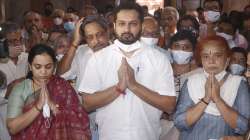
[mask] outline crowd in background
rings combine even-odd
[[[36,11],[28,11],[20,15],[23,19],[23,25],[8,21],[0,24],[0,140],[44,139],[59,140],[89,140],[126,140],[130,139],[147,140],[202,140],[209,139],[238,140],[250,139],[248,135],[250,114],[250,96],[249,92],[250,76],[250,4],[241,11],[222,12],[223,4],[218,0],[205,0],[202,7],[193,10],[187,11],[169,6],[156,10],[153,15],[149,14],[146,6],[140,6],[135,3],[129,6],[107,7],[105,13],[99,13],[94,5],[85,5],[80,12],[70,8],[66,10],[54,8],[52,3],[45,3],[43,14]],[[126,127],[127,121],[136,120],[134,125],[130,124]],[[115,62],[119,54],[126,58]],[[126,119],[128,112],[134,118],[130,120]],[[136,19],[126,23],[131,17]],[[130,136],[125,136],[122,132],[126,132]],[[113,88],[112,83],[118,83]],[[116,110],[114,115],[111,110]],[[140,47],[146,48],[140,51]],[[134,88],[134,84],[139,87]],[[132,106],[141,106],[137,108]]]

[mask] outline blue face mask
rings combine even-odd
[[[68,32],[72,32],[73,31],[75,27],[75,23],[73,22],[65,22],[64,25],[64,29]]]

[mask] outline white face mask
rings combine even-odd
[[[50,116],[50,110],[49,106],[47,102],[47,99],[43,107],[43,117],[45,118],[49,118]]]
[[[62,18],[57,17],[53,19],[54,24],[57,25],[61,25],[63,22]]]
[[[193,52],[189,52],[180,50],[172,50],[171,52],[174,62],[178,64],[187,64],[191,61],[193,54]]]
[[[216,35],[220,36],[226,39],[228,44],[231,49],[237,46],[236,45],[236,44],[234,40],[233,41],[233,36],[225,33],[217,32],[216,31]]]
[[[245,71],[245,67],[242,66],[238,64],[231,64],[229,68],[232,74],[235,75],[240,75]]]
[[[56,57],[57,60],[59,61],[63,58],[64,54],[58,54]]]
[[[144,37],[141,37],[140,40],[142,43],[146,45],[151,47],[156,46],[157,46],[158,40],[160,39],[156,38]]]
[[[219,20],[220,18],[220,12],[214,11],[205,11],[204,15],[205,13],[205,19],[206,17],[207,21],[211,22],[215,22]]]

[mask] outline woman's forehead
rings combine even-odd
[[[45,53],[38,55],[35,56],[32,63],[37,64],[47,64],[53,62],[53,61],[50,55],[49,55]]]

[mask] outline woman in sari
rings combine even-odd
[[[29,53],[28,59],[29,65],[31,71],[27,78],[19,84],[13,89],[9,98],[7,116],[7,124],[13,140],[90,140],[91,136],[89,128],[89,120],[86,112],[79,102],[75,91],[68,82],[57,76],[54,76],[53,73],[55,68],[56,58],[54,51],[49,47],[42,44],[38,44],[33,47]]]
[[[202,64],[204,71],[193,75],[189,77],[182,87],[180,96],[177,105],[177,110],[174,116],[174,122],[176,127],[181,131],[180,140],[196,140],[223,139],[227,139],[227,136],[237,136],[244,135],[247,131],[249,127],[248,125],[248,121],[250,117],[250,96],[247,83],[243,77],[231,74],[226,71],[225,70],[228,65],[230,56],[230,49],[225,39],[218,36],[210,36],[199,41],[196,50],[198,59]]]

